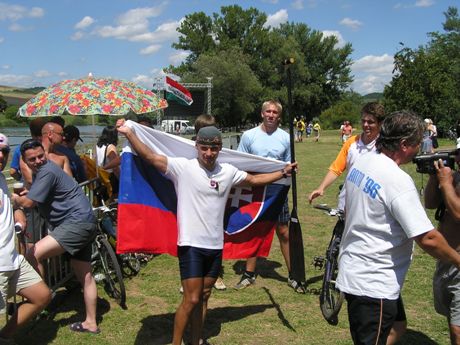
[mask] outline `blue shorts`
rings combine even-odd
[[[222,261],[222,249],[209,249],[186,246],[178,246],[178,255],[181,280],[192,278],[199,278],[208,277],[217,278],[221,269]]]

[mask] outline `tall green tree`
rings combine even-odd
[[[201,55],[193,65],[193,70],[184,74],[183,79],[186,82],[197,80],[202,80],[208,77],[213,77],[212,104],[213,113],[220,125],[227,126],[235,126],[249,119],[258,105],[260,95],[262,91],[261,85],[247,63],[247,58],[238,47],[231,47],[227,50],[225,50],[215,53],[213,52]]]
[[[432,118],[439,128],[449,128],[460,116],[460,20],[457,9],[453,7],[449,7],[448,11],[444,13],[446,20],[444,24],[445,33],[434,32],[429,34],[432,40],[426,45],[415,49],[404,47],[395,54],[394,76],[390,84],[385,87],[384,92],[385,104],[387,111],[402,109],[409,109],[414,111],[422,117]]]
[[[277,28],[271,28],[266,25],[267,15],[254,8],[244,9],[237,5],[221,7],[221,13],[215,13],[210,17],[201,12],[187,15],[178,30],[180,34],[179,42],[172,45],[177,49],[188,50],[190,54],[187,60],[179,67],[170,66],[169,71],[183,77],[187,76],[187,81],[200,81],[189,79],[199,75],[196,71],[204,66],[197,67],[196,63],[202,55],[210,56],[221,56],[221,53],[238,50],[244,57],[245,65],[249,66],[250,76],[257,79],[262,89],[251,115],[244,115],[242,119],[258,119],[260,111],[260,103],[267,98],[276,98],[286,105],[287,99],[285,72],[281,61],[293,56],[296,62],[291,67],[293,79],[293,115],[306,115],[308,120],[318,115],[339,99],[342,92],[351,82],[350,70],[351,60],[348,56],[352,53],[351,45],[348,44],[341,48],[337,47],[337,39],[333,37],[325,37],[321,32],[310,29],[306,24],[286,23]],[[213,92],[213,100],[222,104],[229,101],[217,88]],[[242,74],[245,69],[239,71],[241,81],[245,78]],[[229,74],[224,70],[218,70],[224,76]],[[245,104],[242,108],[247,109]]]

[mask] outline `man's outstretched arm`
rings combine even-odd
[[[142,142],[140,140],[132,129],[125,125],[124,120],[117,120],[117,128],[118,132],[124,135],[128,140],[133,148],[139,156],[153,166],[162,173],[166,173],[167,169],[167,157],[156,153],[146,145]]]

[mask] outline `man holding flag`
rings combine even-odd
[[[117,126],[120,133],[125,135],[132,147],[141,158],[149,163],[173,182],[177,193],[178,253],[181,281],[184,290],[183,299],[177,310],[174,324],[173,345],[181,345],[185,328],[190,320],[191,326],[192,345],[199,345],[207,307],[207,303],[221,266],[224,230],[224,215],[225,207],[232,185],[246,185],[250,186],[265,185],[290,175],[292,170],[296,168],[297,163],[287,164],[282,170],[264,174],[252,175],[240,170],[227,163],[218,163],[217,159],[222,148],[222,141],[221,134],[217,128],[212,126],[201,128],[197,135],[196,142],[197,158],[192,159],[167,157],[156,153],[142,142],[130,127],[125,125],[123,120],[118,120]]]

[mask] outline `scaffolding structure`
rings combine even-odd
[[[185,88],[190,89],[196,89],[200,90],[205,89],[207,90],[207,97],[206,101],[207,107],[207,111],[206,113],[212,115],[212,77],[207,77],[207,83],[181,83]],[[164,92],[166,88],[165,86],[165,82],[164,78],[157,78],[153,86],[154,89],[160,97],[165,98]],[[160,126],[163,115],[163,111],[157,111],[157,124]]]

